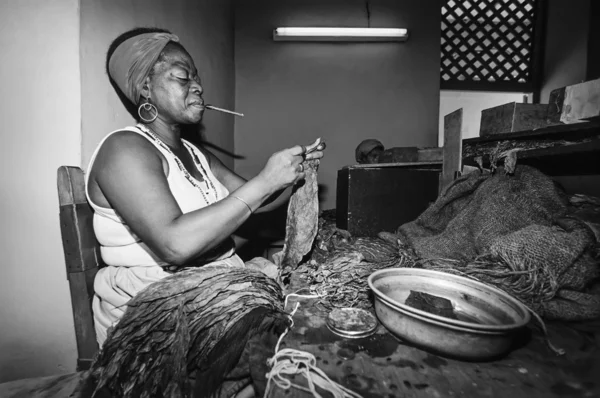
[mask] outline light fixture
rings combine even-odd
[[[406,41],[408,37],[408,30],[401,28],[376,28],[366,27],[362,28],[354,27],[280,27],[273,30],[273,41],[348,41],[371,42],[394,41]]]

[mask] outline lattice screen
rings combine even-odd
[[[536,0],[448,0],[442,8],[441,71],[442,86],[457,82],[474,83],[478,82],[491,83],[512,83],[516,86],[525,85],[532,82],[532,76],[534,41],[534,29],[536,21]]]

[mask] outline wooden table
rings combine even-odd
[[[301,305],[294,317],[295,325],[285,337],[282,346],[310,352],[316,356],[318,366],[332,379],[365,397],[600,397],[600,323],[576,326],[588,330],[582,331],[566,324],[549,324],[551,342],[567,351],[566,356],[558,357],[547,348],[541,335],[528,328],[520,337],[513,351],[502,360],[484,363],[472,363],[440,357],[417,348],[399,340],[380,325],[375,335],[361,339],[346,339],[332,333],[325,324],[327,313],[316,304],[316,299],[300,299],[290,298],[288,306],[289,311],[297,300]],[[269,342],[254,350],[252,368],[259,395],[263,396],[265,383],[264,376],[268,370],[265,359],[273,355],[274,340]],[[307,397],[311,395],[296,389],[283,391],[275,386],[268,397]],[[302,376],[296,376],[293,381],[300,384],[305,384]]]

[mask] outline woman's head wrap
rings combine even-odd
[[[366,139],[360,143],[357,147],[355,151],[355,158],[358,163],[362,163],[366,158],[369,153],[375,149],[385,150],[383,144],[379,141],[375,139]]]
[[[110,58],[109,63],[109,75],[121,90],[133,104],[137,105],[144,82],[161,53],[169,41],[178,42],[179,38],[176,35],[168,33],[145,33],[133,37],[126,40],[117,47]]]

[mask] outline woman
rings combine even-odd
[[[102,257],[107,266],[99,271],[95,280],[94,317],[98,342],[101,346],[106,338],[107,328],[119,320],[129,299],[146,286],[168,275],[173,266],[224,264],[234,267],[245,266],[234,252],[234,245],[230,237],[249,217],[277,193],[304,178],[302,161],[323,157],[321,149],[306,155],[307,148],[299,145],[273,154],[261,172],[248,182],[230,170],[205,148],[196,147],[181,138],[182,126],[201,123],[204,110],[203,90],[193,60],[174,34],[157,30],[135,30],[119,37],[109,49],[107,64],[111,81],[136,108],[141,121],[138,125],[110,133],[98,146],[89,164],[86,193],[94,211],[94,229],[101,248]]]

